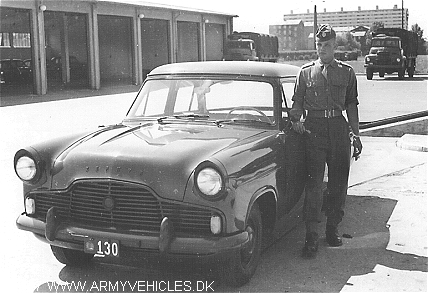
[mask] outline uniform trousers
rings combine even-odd
[[[341,222],[344,215],[345,200],[347,195],[348,179],[350,166],[351,146],[348,123],[344,117],[340,116],[329,118],[316,118],[308,116],[304,123],[306,129],[305,138],[307,177],[305,190],[304,219],[306,223],[307,232],[316,232],[317,225],[321,220],[321,206],[325,210],[325,214],[327,218],[327,225],[336,227]],[[326,163],[328,168],[327,196],[323,204],[323,182]]]

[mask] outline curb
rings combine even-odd
[[[404,134],[401,138],[397,140],[396,145],[398,147],[402,149],[415,151],[424,152],[428,152],[428,136],[426,135]]]

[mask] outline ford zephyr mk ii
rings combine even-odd
[[[301,216],[305,173],[302,137],[291,130],[288,116],[298,67],[282,64],[232,61],[212,61],[163,65],[153,70],[148,76],[122,122],[114,125],[100,127],[94,131],[35,144],[19,150],[14,157],[15,174],[23,181],[23,199],[25,210],[17,219],[17,228],[32,232],[38,238],[49,244],[56,259],[67,265],[85,265],[96,255],[114,258],[122,258],[148,255],[170,258],[193,257],[200,260],[214,260],[222,276],[229,284],[240,286],[248,282],[256,271],[263,247],[295,226]]]

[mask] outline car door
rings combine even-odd
[[[303,203],[303,196],[306,174],[304,139],[304,135],[299,134],[292,130],[289,115],[289,111],[291,107],[291,100],[294,90],[294,79],[284,79],[281,84],[281,93],[282,97],[281,110],[281,129],[279,135],[281,145],[282,153],[279,157],[281,168],[277,178],[278,188],[278,212],[279,224],[277,225],[279,234],[285,232],[292,224],[290,221],[290,214],[295,213],[297,217],[301,217],[301,206]]]

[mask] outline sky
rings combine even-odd
[[[239,31],[253,31],[261,33],[269,33],[269,25],[277,25],[283,23],[283,14],[289,14],[292,9],[294,13],[306,13],[308,8],[312,14],[315,5],[317,5],[317,11],[324,11],[324,7],[329,11],[340,11],[342,6],[345,11],[358,10],[358,6],[361,6],[361,10],[375,10],[377,4],[380,9],[392,9],[395,4],[401,9],[403,3],[405,8],[409,8],[409,28],[416,23],[424,30],[424,38],[428,37],[428,1],[424,0],[360,0],[356,1],[320,0],[263,0],[259,1],[225,0],[213,0],[209,1],[195,0],[145,0],[147,2],[201,9],[239,15],[234,20],[234,30]],[[258,3],[254,6],[250,3]]]

